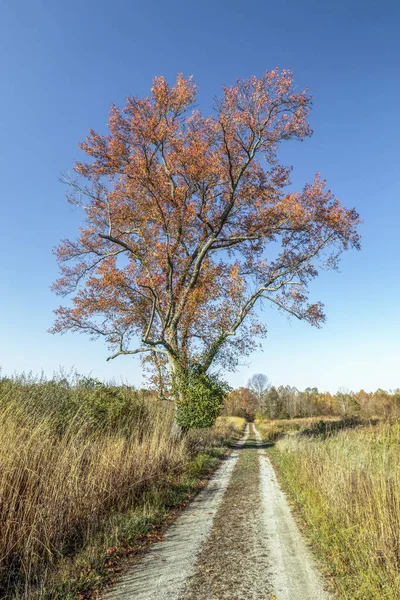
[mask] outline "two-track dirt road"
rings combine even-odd
[[[153,546],[114,586],[103,593],[103,600],[266,600],[273,598],[280,600],[328,600],[329,596],[311,555],[300,533],[284,495],[280,489],[272,466],[263,448],[261,439],[254,427],[249,425],[243,438],[217,471],[207,486],[169,528],[165,533],[163,541]]]

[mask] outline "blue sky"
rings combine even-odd
[[[263,315],[270,332],[261,352],[254,354],[229,380],[235,386],[244,384],[253,372],[265,372],[275,385],[317,386],[320,390],[393,388],[400,387],[400,287],[399,234],[400,222],[399,181],[400,7],[398,2],[296,0],[264,1],[142,2],[123,0],[68,0],[2,0],[0,10],[1,93],[0,98],[1,229],[0,362],[5,373],[43,370],[50,375],[60,366],[103,378],[122,378],[138,385],[141,381],[140,361],[126,356],[106,364],[107,350],[101,341],[94,343],[79,335],[52,336],[47,331],[60,300],[48,290],[58,273],[52,249],[61,238],[74,236],[82,216],[64,201],[65,188],[57,180],[79,156],[77,145],[90,128],[104,132],[110,103],[123,104],[125,96],[148,94],[153,76],[161,74],[172,81],[178,72],[194,75],[199,88],[198,104],[207,111],[223,84],[279,66],[293,70],[298,87],[308,86],[315,99],[310,121],[316,134],[303,144],[289,143],[281,150],[282,161],[294,165],[293,182],[300,187],[319,170],[345,205],[356,207],[363,217],[362,250],[344,255],[340,273],[325,273],[312,285],[312,297],[325,303],[328,321],[321,331],[288,319],[270,308]]]

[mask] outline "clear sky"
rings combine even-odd
[[[106,363],[107,350],[102,341],[92,342],[79,335],[54,336],[46,332],[52,321],[52,311],[60,302],[48,288],[58,273],[52,249],[62,237],[74,237],[81,217],[64,199],[65,189],[58,179],[62,172],[70,169],[79,154],[77,144],[91,128],[104,132],[111,102],[122,106],[126,95],[147,95],[154,75],[162,74],[171,82],[178,72],[193,74],[199,88],[199,105],[207,111],[222,85],[278,66],[293,70],[298,87],[308,86],[315,99],[310,121],[316,134],[303,144],[292,142],[282,147],[281,160],[294,166],[293,181],[300,187],[320,170],[337,196],[348,206],[355,206],[363,218],[361,251],[344,254],[340,273],[325,273],[312,285],[312,298],[325,302],[328,320],[321,331],[288,319],[271,308],[263,314],[270,330],[261,352],[254,354],[229,380],[235,386],[245,384],[252,372],[265,372],[275,385],[317,386],[320,390],[400,388],[400,202],[399,153],[400,67],[400,4],[395,0],[338,0],[330,3],[319,0],[252,0],[155,1],[115,0],[2,0],[0,7],[0,69],[2,88],[0,96],[0,150],[1,194],[0,363],[5,373],[43,370],[50,375],[59,365],[101,378],[120,377],[139,385],[141,381],[140,360],[125,356]]]

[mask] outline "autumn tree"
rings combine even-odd
[[[256,393],[251,389],[247,387],[241,387],[235,390],[232,390],[226,399],[225,405],[227,414],[244,417],[247,421],[253,421],[257,412],[258,406],[258,401]]]
[[[161,77],[155,78],[149,98],[128,97],[125,108],[111,107],[107,136],[91,131],[80,147],[88,159],[74,164],[75,177],[68,177],[68,200],[83,210],[84,222],[76,239],[63,241],[56,251],[62,275],[53,287],[61,296],[72,294],[72,304],[57,309],[54,332],[76,331],[103,338],[111,349],[110,360],[122,355],[156,355],[167,364],[172,377],[194,371],[205,375],[215,363],[233,369],[239,357],[248,354],[265,330],[258,311],[266,302],[317,327],[325,320],[321,303],[308,303],[308,285],[322,267],[335,268],[341,251],[359,246],[357,213],[342,206],[318,175],[299,192],[288,188],[291,169],[280,164],[276,152],[281,141],[302,140],[312,134],[307,119],[312,100],[307,92],[294,89],[291,72],[274,70],[225,88],[210,117],[195,108],[196,85],[180,74],[172,87]]]
[[[281,400],[277,388],[273,385],[268,391],[265,396],[265,408],[267,416],[272,419],[275,419],[279,417],[279,415],[281,404]]]

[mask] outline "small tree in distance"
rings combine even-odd
[[[277,150],[281,141],[302,140],[312,134],[307,119],[312,100],[306,91],[295,91],[291,72],[274,70],[225,88],[210,117],[193,108],[197,90],[191,78],[180,76],[171,88],[162,77],[155,78],[150,98],[128,97],[124,110],[111,106],[108,136],[91,131],[80,147],[89,159],[75,164],[76,178],[69,178],[69,201],[83,210],[86,219],[76,240],[64,240],[56,251],[62,275],[53,287],[60,296],[72,295],[72,305],[58,307],[53,332],[75,331],[103,338],[112,350],[109,360],[122,355],[157,355],[168,367],[172,377],[185,380],[185,386],[174,385],[176,402],[183,400],[179,391],[189,386],[194,370],[199,386],[212,365],[234,368],[239,358],[253,350],[257,337],[266,333],[257,311],[266,302],[317,327],[325,320],[321,303],[308,303],[307,287],[322,267],[335,268],[341,251],[360,246],[357,231],[359,217],[355,210],[343,207],[318,176],[300,192],[288,191],[290,169],[278,163]],[[272,244],[271,257],[266,253]]]
[[[247,385],[255,394],[257,398],[258,410],[261,411],[264,407],[264,398],[267,391],[271,386],[268,378],[265,374],[257,373],[252,376],[249,380]]]

